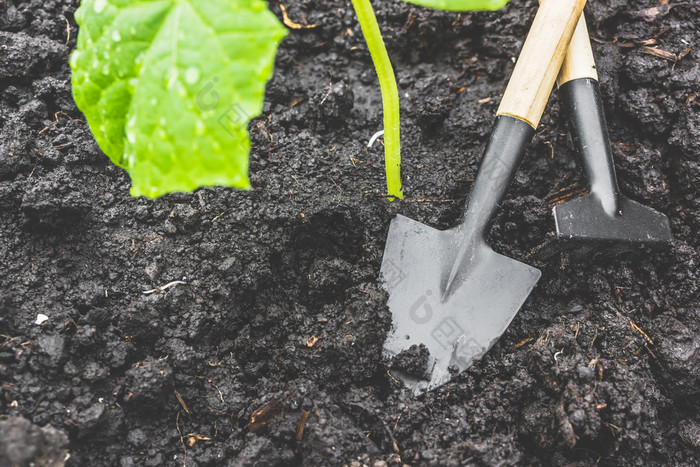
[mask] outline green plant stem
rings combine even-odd
[[[367,44],[379,79],[383,104],[384,142],[385,146],[385,163],[388,194],[403,199],[400,170],[400,125],[399,96],[394,72],[373,10],[369,0],[351,0],[357,16],[365,39]]]

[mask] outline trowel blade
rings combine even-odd
[[[442,300],[445,277],[450,273],[458,245],[458,229],[438,230],[400,215],[391,222],[381,269],[386,289],[389,294],[388,305],[392,313],[392,328],[384,344],[386,357],[391,358],[415,345],[423,344],[429,352],[427,372],[425,380],[392,370],[414,393],[418,394],[442,385],[483,356],[506,329],[536,284],[541,274],[536,268],[496,253],[483,242],[474,245],[469,271],[450,295]]]

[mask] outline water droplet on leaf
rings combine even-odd
[[[170,89],[174,86],[178,79],[179,75],[178,69],[174,67],[171,67],[168,71],[167,75],[166,76],[166,82],[165,80],[166,89]]]
[[[190,67],[186,70],[185,75],[185,81],[189,84],[191,85],[196,84],[199,80],[201,75],[200,70],[196,67]]]
[[[99,14],[100,13],[107,7],[107,0],[96,0],[94,3],[93,8],[95,12]]]
[[[187,94],[185,87],[181,84],[183,83],[178,82],[176,88],[176,93],[178,97],[184,98]]]
[[[80,53],[79,51],[75,51],[70,57],[70,66],[73,68],[77,68],[79,59],[80,59]]]

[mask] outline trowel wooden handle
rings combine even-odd
[[[586,0],[547,0],[539,9],[524,44],[499,107],[497,114],[517,118],[526,122],[533,128],[537,126],[562,64],[570,42],[586,2]]]
[[[559,87],[565,83],[574,79],[587,78],[598,80],[598,76],[593,53],[588,33],[584,14],[581,14],[580,18],[573,35],[557,79],[557,86]]]

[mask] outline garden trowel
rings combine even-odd
[[[628,198],[621,194],[618,186],[593,54],[584,18],[582,14],[570,44],[557,81],[559,87],[562,110],[568,117],[574,146],[584,169],[590,194],[555,206],[553,212],[556,224],[556,234],[560,249],[574,250],[580,256],[588,252],[606,250],[615,252],[628,250],[635,245],[669,243],[672,239],[669,221],[665,215]]]
[[[400,215],[391,221],[381,269],[393,319],[392,328],[384,344],[385,354],[396,362],[417,354],[425,364],[406,370],[406,366],[392,365],[392,372],[417,394],[439,386],[483,356],[506,329],[538,281],[540,270],[495,252],[485,243],[484,234],[512,179],[543,112],[584,4],[586,0],[558,0],[547,2],[539,8],[502,99],[487,147],[467,202],[462,223],[454,228],[441,231]]]

